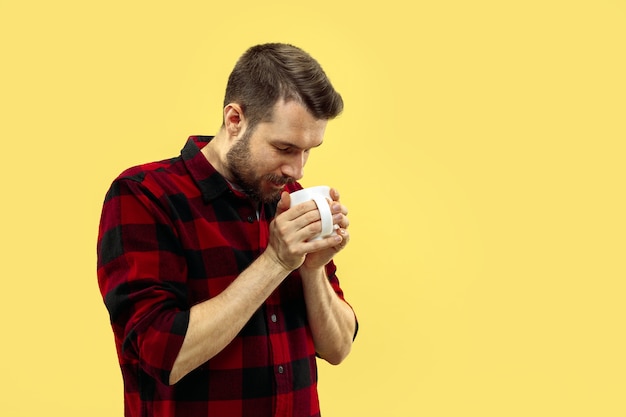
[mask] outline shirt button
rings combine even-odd
[[[274,323],[278,322],[277,321],[277,316],[274,314],[272,314],[271,317],[271,321]]]
[[[252,216],[248,216],[247,221],[250,223],[254,223],[254,217]]]
[[[278,366],[278,371],[280,374],[284,373],[284,369],[283,366]]]

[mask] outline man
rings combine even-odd
[[[126,416],[226,416],[319,416],[316,355],[336,365],[347,356],[358,327],[353,310],[344,300],[332,258],[349,243],[347,208],[340,203],[338,191],[331,190],[333,219],[338,228],[336,235],[319,240],[308,240],[321,231],[320,216],[313,200],[290,208],[289,192],[302,188],[298,183],[311,150],[321,145],[327,121],[337,116],[344,106],[340,95],[335,91],[318,63],[304,51],[287,44],[268,44],[252,47],[240,58],[229,78],[224,101],[223,125],[215,137],[190,137],[179,157],[128,169],[114,181],[104,201],[98,240],[98,282],[110,316],[123,377]]]

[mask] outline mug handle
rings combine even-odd
[[[328,236],[332,234],[334,230],[333,222],[333,218],[330,206],[326,197],[319,195],[314,195],[312,198],[315,202],[317,206],[320,213],[322,227],[322,231],[319,238]]]

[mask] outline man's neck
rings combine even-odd
[[[225,132],[222,128],[218,133],[210,142],[201,149],[201,152],[207,160],[215,169],[218,172],[231,183],[233,182],[233,178],[225,162],[226,160],[226,155],[228,151],[227,143],[227,139],[225,136]]]

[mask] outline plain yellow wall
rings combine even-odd
[[[0,326],[0,414],[7,416],[122,416],[122,387],[108,317],[97,290],[95,267],[96,234],[102,199],[112,179],[127,166],[177,155],[189,134],[213,134],[219,129],[224,83],[237,57],[250,45],[274,40],[300,45],[319,60],[346,101],[345,114],[329,124],[324,145],[312,153],[305,175],[304,185],[328,184],[338,187],[350,209],[352,243],[337,259],[344,290],[360,316],[361,330],[350,357],[339,368],[320,364],[320,389],[324,417],[366,416],[626,416],[625,258],[626,2],[615,0],[444,1],[316,2],[110,1],[0,1],[0,167],[2,184]]]

